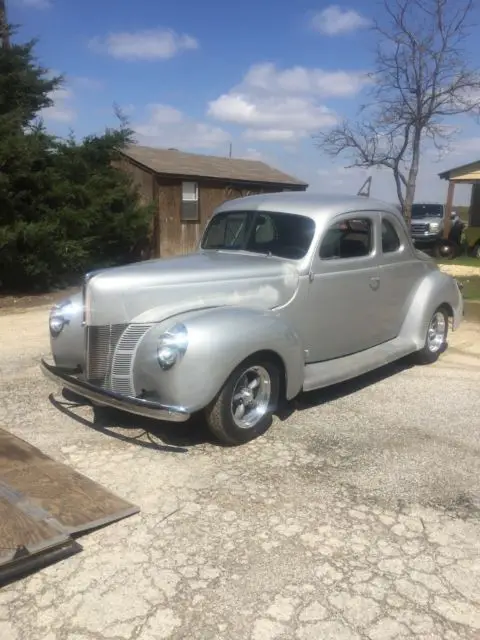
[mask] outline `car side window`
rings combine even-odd
[[[243,211],[237,214],[224,215],[220,214],[214,217],[209,230],[209,245],[211,249],[217,246],[226,246],[230,248],[235,248],[241,245],[243,241],[247,226],[247,215]]]
[[[330,226],[325,235],[320,246],[319,256],[323,260],[356,258],[368,256],[371,252],[373,248],[373,227],[372,220],[368,218],[351,218],[339,221]]]
[[[400,248],[401,244],[399,237],[395,228],[393,224],[388,220],[384,218],[382,221],[382,253],[391,253],[396,251]]]

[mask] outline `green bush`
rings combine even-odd
[[[33,43],[0,50],[0,289],[7,291],[44,290],[77,282],[84,271],[123,263],[138,259],[148,242],[152,208],[140,205],[139,196],[126,173],[112,165],[122,147],[132,141],[132,133],[122,120],[118,129],[107,129],[103,135],[91,135],[79,142],[72,137],[64,141],[48,134],[36,117],[40,109],[50,105],[49,93],[61,83],[61,78],[48,79],[44,69],[36,65],[32,55]]]

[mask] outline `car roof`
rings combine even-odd
[[[306,215],[316,220],[323,220],[327,217],[331,217],[342,213],[380,210],[388,212],[402,219],[402,215],[397,206],[383,201],[363,196],[341,195],[327,195],[318,193],[302,192],[277,192],[272,193],[253,195],[226,201],[215,210],[215,212],[239,210],[256,210],[288,213],[300,215]]]

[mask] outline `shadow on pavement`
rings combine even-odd
[[[411,360],[407,357],[353,379],[313,391],[300,393],[297,397],[285,406],[279,414],[279,418],[282,420],[286,419],[295,412],[305,410],[323,405],[341,398],[349,396],[369,386],[387,379],[401,372],[419,365],[414,365]]]
[[[171,423],[135,416],[110,408],[93,406],[93,418],[90,420],[78,414],[76,409],[92,405],[83,398],[65,389],[59,399],[50,393],[49,399],[52,405],[63,414],[79,423],[96,431],[127,443],[134,444],[143,448],[173,453],[187,453],[189,448],[214,441],[210,434],[205,423],[200,416],[193,416],[187,423]]]

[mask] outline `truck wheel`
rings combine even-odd
[[[234,370],[214,401],[205,411],[207,422],[212,433],[223,443],[229,445],[238,445],[246,443],[265,433],[271,427],[273,414],[278,405],[280,386],[280,371],[276,364],[268,360],[253,357],[245,361]]]
[[[424,347],[419,351],[415,353],[415,359],[418,364],[431,364],[437,361],[440,355],[445,349],[448,333],[448,323],[449,319],[446,311],[443,307],[439,307],[434,313],[430,321],[427,331]]]
[[[434,254],[436,258],[441,259],[453,259],[455,256],[455,249],[454,245],[451,241],[447,240],[440,240],[435,246],[434,250]]]

